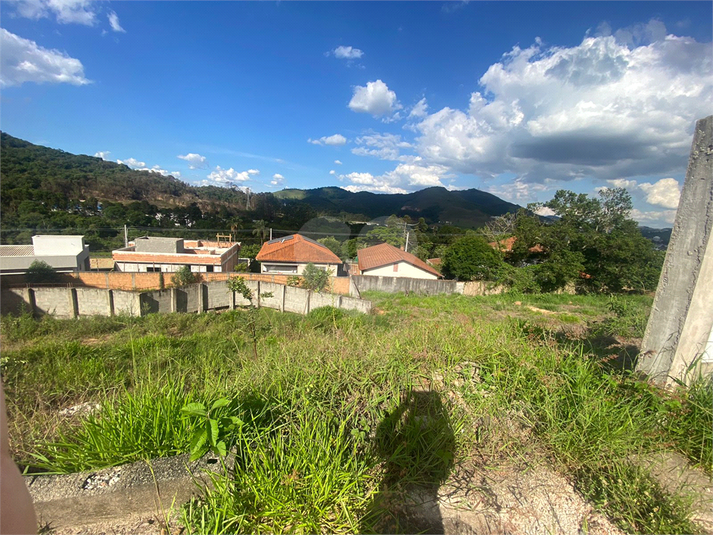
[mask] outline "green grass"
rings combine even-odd
[[[261,334],[257,360],[243,328],[246,313],[239,310],[216,314],[68,320],[2,318],[3,370],[10,420],[11,446],[16,459],[30,470],[57,472],[88,470],[188,451],[194,421],[179,412],[191,400],[209,405],[221,396],[231,400],[224,413],[239,417],[244,424],[224,436],[235,457],[235,469],[215,476],[214,489],[184,507],[181,516],[188,530],[195,533],[409,531],[384,504],[388,493],[414,485],[436,487],[461,463],[477,458],[494,461],[504,455],[518,456],[532,449],[543,453],[551,465],[573,480],[582,493],[627,532],[694,532],[686,502],[663,492],[645,471],[630,464],[633,456],[663,449],[679,450],[696,464],[711,472],[713,386],[709,380],[669,394],[604,366],[592,343],[608,320],[608,332],[629,330],[650,303],[650,298],[625,297],[613,305],[608,297],[590,296],[505,295],[471,298],[458,295],[430,297],[373,294],[378,313],[366,315],[325,308],[304,317],[260,309]],[[58,410],[85,401],[100,402],[103,410],[88,418],[59,418]],[[530,430],[521,436],[503,431],[513,420]],[[527,305],[554,311],[550,316],[531,312]]]

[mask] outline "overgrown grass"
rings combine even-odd
[[[226,437],[236,456],[235,469],[215,477],[214,489],[185,507],[182,519],[191,533],[303,531],[328,532],[380,531],[389,512],[379,497],[386,492],[413,485],[438,487],[465,458],[489,458],[489,452],[514,455],[529,446],[545,452],[557,468],[572,478],[580,491],[628,532],[693,532],[686,503],[664,493],[644,471],[631,465],[632,456],[667,448],[678,450],[710,472],[713,392],[710,381],[669,394],[636,380],[626,372],[611,372],[601,365],[585,336],[561,341],[575,323],[597,335],[603,320],[641,314],[651,299],[626,296],[614,312],[609,299],[596,296],[395,296],[373,295],[380,312],[367,316],[329,308],[316,310],[306,317],[260,310],[265,332],[258,343],[258,360],[240,326],[245,319],[242,311],[200,315],[152,315],[142,318],[103,318],[59,321],[3,318],[3,372],[10,416],[12,450],[19,461],[33,470],[64,472],[92,469],[188,451],[193,422],[179,413],[190,400],[208,404],[222,396],[231,400],[224,410],[245,423]],[[58,410],[85,401],[101,402],[102,411],[88,418],[60,418]],[[475,424],[489,420],[506,424],[512,420],[529,429],[526,439],[513,438]],[[531,314],[526,305],[556,312],[551,315]]]

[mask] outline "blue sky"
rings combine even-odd
[[[405,192],[436,185],[452,188],[479,188],[519,204],[547,200],[560,188],[594,194],[599,187],[624,186],[635,200],[634,217],[647,226],[671,225],[684,175],[695,120],[713,112],[712,4],[708,2],[393,2],[97,2],[90,0],[22,0],[2,3],[1,128],[14,136],[69,152],[96,155],[137,168],[172,174],[192,184],[238,185],[258,191],[338,185],[354,191]]]

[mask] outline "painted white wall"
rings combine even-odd
[[[437,280],[438,277],[430,273],[403,261],[398,263],[398,270],[394,272],[393,264],[367,270],[362,272],[362,275],[375,276],[392,277],[413,278],[433,280]]]
[[[261,272],[264,274],[275,274],[302,275],[307,265],[306,263],[283,264],[264,262],[261,265]],[[318,268],[327,270],[331,276],[335,276],[337,271],[337,266],[328,264],[313,264]],[[292,266],[297,265],[297,272],[289,271],[283,271],[281,270],[287,266]],[[269,266],[274,266],[275,270],[269,270]]]

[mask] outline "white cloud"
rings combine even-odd
[[[335,160],[334,163],[338,165],[342,165],[342,162],[339,160]]]
[[[631,213],[632,218],[641,224],[648,225],[652,225],[656,227],[662,227],[667,225],[671,225],[675,222],[676,210],[648,211],[642,211],[634,208]]]
[[[348,46],[340,46],[336,48],[330,53],[335,57],[339,59],[343,59],[352,60],[361,58],[364,54],[362,50]]]
[[[274,186],[281,185],[283,184],[285,180],[284,176],[278,173],[274,174],[272,179],[270,183]]]
[[[95,3],[91,0],[20,0],[15,3],[17,14],[22,17],[34,19],[46,18],[54,15],[58,23],[67,24],[73,23],[91,26],[96,23],[96,14]]]
[[[535,201],[537,194],[543,192],[553,189],[546,184],[534,183],[528,183],[521,179],[517,179],[512,182],[506,184],[488,187],[486,191],[507,201],[522,205]]]
[[[637,180],[617,179],[611,179],[606,181],[617,188],[621,188],[630,189],[636,188],[637,184]]]
[[[83,85],[91,82],[85,78],[82,64],[78,59],[72,58],[59,50],[43,48],[33,41],[18,36],[0,27],[0,87],[20,85],[26,82],[43,83],[68,83],[74,85]]]
[[[353,111],[360,113],[368,113],[376,117],[395,112],[402,107],[398,101],[395,92],[389,89],[387,85],[379,79],[373,82],[368,82],[366,86],[356,86],[348,106]]]
[[[94,157],[100,158],[103,160],[108,161],[108,157],[110,153],[110,151],[99,151],[94,154]]]
[[[646,193],[646,201],[650,204],[662,206],[663,208],[677,209],[680,197],[680,187],[678,181],[672,178],[665,178],[653,183],[641,183],[638,187]]]
[[[190,169],[199,169],[208,167],[208,163],[207,158],[199,154],[195,153],[189,153],[185,155],[178,155],[177,158],[187,161]]]
[[[539,39],[529,49],[515,47],[498,62],[492,65],[480,79],[481,91],[472,92],[467,110],[460,110],[447,107],[426,116],[415,126],[420,135],[417,141],[418,152],[425,160],[483,178],[511,172],[524,182],[542,182],[547,178],[565,181],[586,177],[608,180],[675,172],[684,169],[695,119],[708,115],[713,104],[713,83],[710,44],[662,33],[658,20],[649,29],[628,31],[633,37],[621,33],[584,38],[580,45],[569,47],[545,47]],[[642,39],[651,43],[637,45]]]
[[[409,119],[416,118],[423,118],[427,116],[427,111],[428,107],[427,102],[425,97],[413,106],[408,116]]]
[[[355,172],[338,176],[341,181],[347,181],[352,183],[344,188],[349,191],[366,191],[388,193],[401,193],[434,186],[445,187],[441,179],[453,177],[446,167],[438,165],[428,165],[419,158],[415,158],[409,163],[401,163],[392,171],[387,172],[382,175],[375,176],[370,173],[361,173]]]
[[[216,169],[207,176],[208,181],[203,183],[214,185],[224,186],[248,181],[252,175],[259,174],[259,171],[255,169],[250,169],[246,171],[238,172],[234,168],[224,169],[216,165]]]
[[[412,144],[405,141],[399,135],[375,133],[356,138],[355,142],[358,146],[352,149],[353,154],[361,156],[371,156],[386,160],[406,160],[410,157],[400,155],[400,149],[407,149],[412,148]]]
[[[331,175],[336,175],[336,171],[334,170],[330,170],[329,173]]]
[[[152,172],[160,174],[163,176],[173,175],[176,179],[181,177],[181,173],[178,171],[169,172],[168,170],[162,168],[158,165],[156,165],[149,167],[145,162],[137,160],[134,158],[129,158],[125,160],[116,160],[117,163],[125,165],[134,170]],[[108,155],[108,152],[100,152],[95,154],[96,157],[101,157],[105,160],[104,156]]]
[[[119,19],[117,15],[114,11],[110,11],[108,15],[108,19],[111,27],[114,32],[126,33],[125,29],[122,28],[120,24]]]
[[[347,143],[347,139],[340,134],[335,134],[331,136],[324,136],[318,139],[308,139],[308,142],[313,144],[320,145],[340,146]]]
[[[129,158],[125,160],[117,160],[117,163],[120,164],[126,165],[132,169],[136,169],[145,170],[147,167],[145,162],[137,160],[133,158]]]

